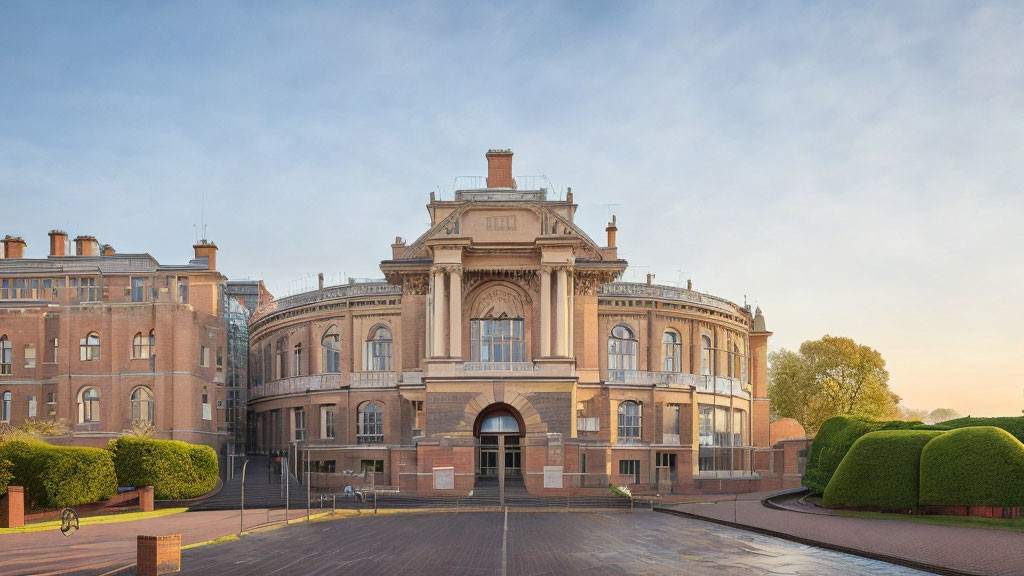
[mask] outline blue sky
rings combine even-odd
[[[782,2],[560,3],[57,3],[0,1],[0,233],[25,236],[30,256],[45,256],[47,230],[57,227],[95,236],[123,252],[148,251],[165,263],[186,261],[204,205],[209,238],[220,246],[219,267],[231,277],[263,278],[277,294],[287,291],[292,280],[320,272],[375,278],[395,236],[416,237],[425,229],[428,192],[450,193],[455,176],[484,174],[486,148],[513,148],[516,174],[546,174],[557,189],[573,188],[583,228],[599,239],[610,211],[618,214],[620,253],[632,262],[631,279],[652,271],[664,283],[692,277],[695,287],[742,303],[744,295],[764,308],[777,349],[833,333],[879,348],[889,363],[892,387],[914,408],[952,407],[972,415],[1019,414],[1024,386],[1022,337],[1024,159],[1024,5],[1017,3],[786,3]]]

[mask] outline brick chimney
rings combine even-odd
[[[606,229],[607,235],[607,247],[616,247],[616,234],[617,230],[616,221],[616,217],[617,216],[613,215],[612,220],[608,225]]]
[[[62,230],[54,229],[49,232],[50,243],[49,254],[51,256],[65,256],[67,251],[67,246],[68,234]]]
[[[109,256],[113,255],[117,252],[112,245],[108,244],[103,244],[101,248],[101,256]]]
[[[488,167],[487,188],[515,188],[515,183],[512,174],[512,162],[513,152],[510,150],[502,150],[492,149],[485,154],[488,161]]]
[[[18,259],[23,258],[23,251],[26,243],[21,237],[7,235],[3,240],[5,258],[13,258]]]
[[[195,252],[195,259],[206,258],[208,259],[208,270],[216,270],[216,253],[218,249],[214,243],[203,239],[198,243],[193,245]]]
[[[100,256],[99,244],[97,239],[92,236],[79,236],[74,239],[76,247],[76,252],[78,256]]]

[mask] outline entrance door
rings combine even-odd
[[[499,447],[498,435],[482,435],[480,439],[478,473],[481,478],[496,478],[499,473],[499,459],[504,458],[505,478],[521,477],[522,473],[521,462],[521,452],[518,435],[504,435],[504,449],[503,454]]]

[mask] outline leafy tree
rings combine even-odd
[[[931,411],[927,418],[927,422],[932,424],[944,422],[949,420],[953,420],[961,417],[959,412],[950,408],[938,408]]]
[[[887,373],[884,360],[879,352],[867,346],[859,345],[851,339],[826,335],[821,340],[803,342],[797,352],[783,350],[770,354],[768,394],[773,418],[795,418],[809,434],[814,434],[825,420],[835,416],[847,415],[879,419],[894,419],[900,417],[899,396],[889,390]]]
[[[929,411],[926,409],[918,409],[901,406],[899,407],[900,415],[898,419],[909,422],[924,422],[928,421],[929,415]]]

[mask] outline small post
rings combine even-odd
[[[307,525],[311,522],[310,514],[311,516],[310,491],[310,470],[309,451],[307,447],[305,461],[306,459],[306,472],[304,480],[307,488]]]
[[[377,503],[377,494],[375,491],[373,495],[374,497],[374,513],[376,516],[378,508]]]
[[[334,516],[336,512],[336,495],[332,495],[332,516]]]
[[[244,500],[245,476],[247,465],[249,461],[248,459],[243,463],[243,467],[241,477],[241,488],[240,511],[240,528],[239,532],[240,536],[244,528]]]
[[[290,519],[290,510],[289,506],[290,502],[289,490],[290,486],[290,473],[286,468],[282,468],[282,471],[285,476],[285,503],[286,513],[285,520],[287,525]]]

